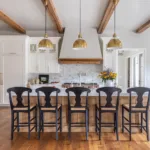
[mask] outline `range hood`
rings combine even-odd
[[[66,28],[65,31],[62,43],[62,46],[60,52],[59,59],[59,63],[64,64],[101,64],[102,62],[102,57],[99,40],[97,32],[97,30],[93,28],[90,28],[82,29],[82,35],[84,39],[87,43],[87,48],[86,48],[82,50],[73,50],[73,44],[76,39],[77,39],[78,35],[78,29]]]

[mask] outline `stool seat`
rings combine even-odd
[[[54,107],[41,107],[41,110],[44,110],[42,111],[47,110],[56,110],[56,106],[52,106]],[[57,109],[58,110],[61,106],[62,105],[58,104]]]
[[[116,107],[115,106],[113,107],[109,107],[101,106],[100,109],[98,104],[97,103],[97,108],[105,111],[116,111]]]
[[[133,104],[131,105],[131,110],[133,110],[133,111],[146,111],[146,106],[141,108],[139,107],[139,108],[135,107],[137,105]],[[128,110],[130,109],[130,105],[129,104],[123,104],[123,107],[126,108]],[[135,107],[135,108],[134,107]]]
[[[71,107],[71,110],[82,111],[84,111],[88,108],[81,106],[83,107]]]
[[[24,106],[26,107],[14,107],[13,110],[21,111],[24,110],[22,111],[27,111],[28,110],[28,106]],[[31,110],[35,108],[37,106],[35,105],[31,105],[29,109]]]

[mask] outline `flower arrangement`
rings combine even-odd
[[[108,68],[108,69],[105,70],[99,73],[101,74],[97,75],[101,78],[102,78],[102,81],[105,82],[108,80],[111,80],[112,81],[116,79],[117,75],[118,74],[112,71],[112,70]]]

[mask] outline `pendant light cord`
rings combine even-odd
[[[45,5],[45,34],[47,34],[47,5]]]
[[[79,12],[80,12],[79,15],[80,20],[79,25],[80,29],[79,30],[80,35],[81,33],[81,0],[80,1]]]
[[[114,12],[114,32],[116,35],[116,7],[115,5]]]

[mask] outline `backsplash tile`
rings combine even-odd
[[[63,64],[61,65],[60,66],[60,73],[49,74],[49,82],[59,81],[61,83],[71,82],[75,82],[79,83],[79,73],[83,74],[82,75],[81,78],[81,82],[83,82],[88,83],[95,82],[99,84],[103,83],[102,82],[101,79],[97,77],[100,72],[101,70],[102,72],[102,65],[90,64],[73,64],[65,65],[67,64]],[[28,80],[30,80],[38,77],[39,74],[31,74],[31,72],[28,76]]]

